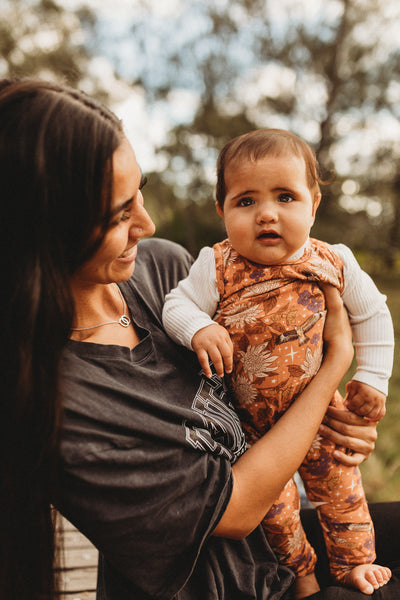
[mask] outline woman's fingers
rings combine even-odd
[[[332,351],[338,354],[343,360],[347,369],[350,365],[353,357],[354,351],[352,343],[352,334],[347,312],[344,307],[343,302],[337,289],[330,285],[326,284],[321,284],[321,288],[324,292],[327,311],[323,335],[325,344],[328,352]]]
[[[320,434],[336,444],[339,448],[334,452],[338,459],[345,464],[358,464],[370,456],[375,446],[375,442],[377,438],[376,423],[367,420],[351,412],[340,409],[330,406],[327,412],[320,429]],[[351,450],[354,454],[348,455],[342,448]]]
[[[361,453],[354,453],[348,454],[343,450],[338,449],[333,452],[334,458],[343,465],[351,467],[355,467],[360,465],[364,461],[369,457]]]

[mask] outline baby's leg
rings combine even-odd
[[[374,531],[361,482],[361,476],[358,468],[343,466],[332,457],[334,445],[319,436],[317,436],[304,462],[299,470],[309,499],[317,509],[323,532],[332,575],[336,581],[354,586],[361,590],[369,588],[367,584],[378,585],[382,577],[382,582],[386,584],[386,571],[376,565],[371,564],[375,559]],[[352,574],[355,567],[364,566],[365,570],[359,569]],[[375,576],[379,581],[374,582]],[[365,574],[360,576],[360,571]]]
[[[277,555],[281,563],[292,569],[296,576],[296,599],[304,598],[320,589],[314,574],[316,559],[315,553],[307,539],[301,523],[299,514],[300,508],[300,499],[297,487],[292,478],[287,484],[279,497],[265,517],[262,523],[271,546]]]
[[[324,536],[332,576],[338,581],[342,580],[352,568],[358,565],[371,563],[375,560],[374,531],[361,482],[361,478],[358,468],[341,466],[332,456],[331,449],[327,448],[324,441],[320,440],[319,448],[314,447],[307,456],[299,471],[302,477],[308,498],[317,509]]]

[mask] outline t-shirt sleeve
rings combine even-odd
[[[68,464],[64,465],[63,498],[62,511],[95,545],[106,556],[108,561],[122,576],[153,598],[169,598],[174,596],[185,583],[191,572],[204,542],[215,527],[223,513],[230,496],[232,483],[230,465],[228,460],[205,453],[196,452],[186,448],[162,447],[143,442],[124,447],[110,447],[88,452],[85,456],[69,453]]]

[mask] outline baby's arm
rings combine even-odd
[[[346,386],[347,395],[346,402],[349,409],[372,420],[379,420],[385,413],[385,400],[388,390],[388,381],[392,370],[394,346],[394,336],[392,320],[386,302],[386,297],[381,294],[368,274],[362,271],[350,249],[345,246],[338,244],[333,247],[344,263],[344,271],[345,285],[342,297],[349,314],[356,349],[357,369],[352,381]]]
[[[163,313],[163,325],[169,336],[176,342],[195,351],[206,376],[210,378],[212,374],[209,364],[209,359],[213,360],[218,376],[224,375],[224,366],[226,372],[230,372],[232,368],[232,344],[228,333],[224,328],[212,320],[217,308],[219,297],[216,282],[214,250],[208,247],[202,249],[197,259],[191,267],[188,277],[180,282],[176,288],[166,295]]]

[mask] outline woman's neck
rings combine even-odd
[[[122,301],[119,295],[117,287],[115,283],[105,284],[76,284],[72,283],[72,290],[74,301],[74,311],[73,328],[85,328],[102,322],[114,320],[118,318],[118,312],[122,313]]]
[[[71,339],[78,341],[125,346],[132,348],[140,341],[131,319],[127,305],[116,283],[108,284],[84,285],[73,284],[72,288],[74,300],[74,316],[71,334]]]

